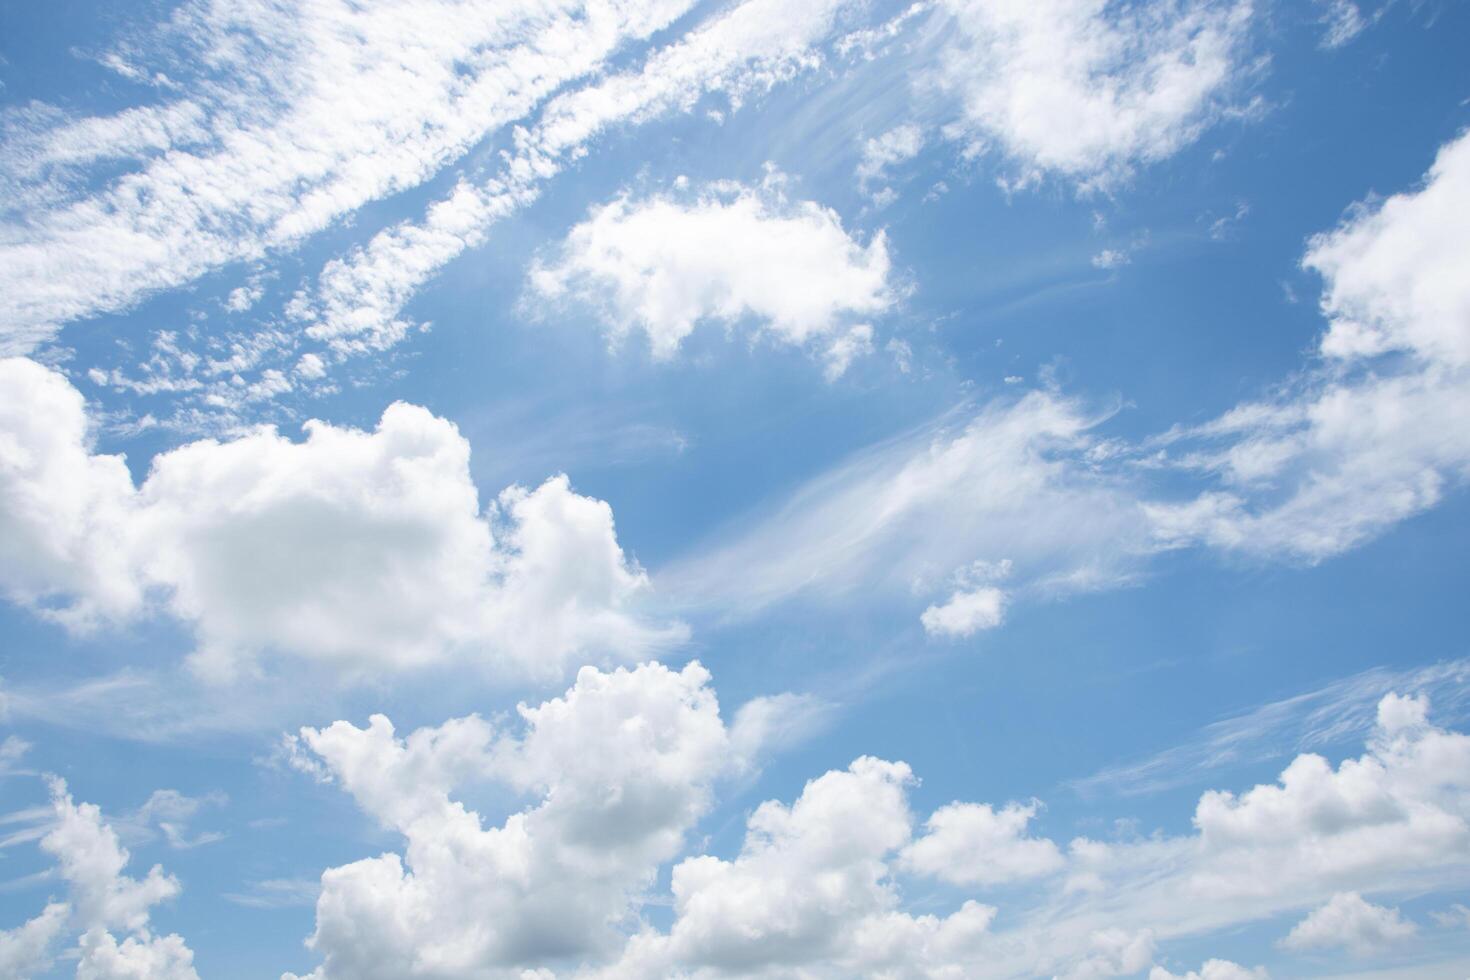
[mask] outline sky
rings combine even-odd
[[[1453,0],[379,0],[122,0],[0,4],[0,976],[92,980],[826,978],[1463,979],[1470,971],[1470,650],[1465,645],[1470,510],[1470,6]]]

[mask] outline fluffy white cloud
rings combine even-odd
[[[1427,701],[1389,694],[1379,703],[1378,724],[1363,756],[1345,760],[1335,768],[1319,755],[1303,754],[1286,767],[1277,783],[1260,785],[1240,794],[1213,790],[1202,795],[1195,812],[1196,835],[1109,845],[1080,838],[1069,849],[1071,888],[1095,894],[1094,905],[1075,919],[1071,929],[1101,920],[1113,924],[1135,922],[1162,937],[1203,932],[1317,904],[1340,892],[1446,887],[1470,865],[1470,737],[1435,727],[1426,720]]]
[[[1396,908],[1389,908],[1368,903],[1356,891],[1336,894],[1323,906],[1313,911],[1293,928],[1279,944],[1284,948],[1298,951],[1338,947],[1345,948],[1358,955],[1367,955],[1412,937],[1418,930],[1414,924],[1403,919]]]
[[[83,935],[79,944],[80,956],[76,974],[77,980],[199,980],[193,966],[193,953],[178,935],[155,936],[143,931],[118,943],[115,937],[106,931],[94,930]]]
[[[1117,927],[1095,931],[1089,940],[1090,953],[1059,974],[1055,980],[1099,980],[1138,972],[1148,965],[1154,955],[1154,936],[1148,929],[1131,932]]]
[[[179,882],[156,865],[140,880],[123,873],[131,858],[114,829],[104,821],[98,806],[75,802],[61,779],[51,779],[51,823],[39,846],[56,860],[56,874],[67,884],[67,901],[49,903],[40,915],[13,930],[0,933],[0,969],[6,976],[25,977],[44,970],[52,958],[55,942],[70,929],[81,933],[76,951],[78,980],[199,980],[192,966],[193,953],[178,935],[154,936],[148,928],[152,908],[179,895]],[[120,945],[112,931],[119,930],[126,934]]]
[[[1204,962],[1199,971],[1191,970],[1184,974],[1175,974],[1160,966],[1154,966],[1149,974],[1149,980],[1270,980],[1269,974],[1263,967],[1247,968],[1230,961],[1219,959],[1211,959]]]
[[[26,359],[0,359],[0,528],[0,588],[11,597],[81,626],[101,616],[127,614],[141,603],[141,586],[130,568],[125,530],[133,492],[132,480],[121,457],[95,455],[91,451],[83,396],[58,374]],[[49,606],[45,601],[58,593],[77,597],[67,609]]]
[[[930,634],[955,637],[969,636],[979,631],[994,628],[1003,622],[1007,595],[996,587],[983,587],[969,591],[956,592],[943,605],[931,605],[921,615],[920,619],[925,630]]]
[[[143,879],[134,879],[122,874],[131,856],[121,845],[115,831],[102,820],[100,811],[94,804],[75,804],[61,780],[54,780],[52,790],[55,824],[41,842],[41,848],[56,859],[60,876],[68,883],[71,903],[77,915],[89,928],[139,930],[146,926],[152,906],[176,896],[180,889],[178,882],[155,865]]]
[[[793,345],[821,345],[839,370],[858,352],[844,320],[880,312],[893,303],[886,240],[880,231],[866,246],[848,235],[836,213],[811,201],[789,202],[770,181],[763,189],[716,183],[691,198],[659,195],[638,199],[625,195],[592,211],[588,219],[571,230],[555,258],[535,264],[529,278],[534,291],[549,301],[572,295],[599,310],[615,340],[639,329],[646,335],[655,358],[670,358],[700,321],[715,321],[730,327],[747,319],[755,322],[759,334]],[[871,330],[863,336],[871,345]]]
[[[1343,893],[1457,889],[1470,862],[1470,736],[1435,728],[1422,699],[1387,695],[1365,754],[1333,768],[1317,756],[1302,755],[1273,783],[1240,793],[1208,792],[1198,801],[1195,834],[1106,843],[1078,837],[1065,851],[1026,832],[1038,804],[953,803],[931,814],[918,838],[907,792],[916,780],[905,764],[866,757],[810,781],[791,804],[768,800],[749,814],[744,841],[734,857],[685,856],[669,874],[673,920],[662,930],[638,915],[659,866],[674,859],[709,802],[715,778],[747,766],[755,739],[723,725],[704,669],[649,666],[607,674],[586,669],[566,696],[520,712],[526,729],[519,735],[471,716],[398,738],[383,717],[361,730],[345,723],[302,733],[302,742],[369,813],[407,838],[407,849],[326,872],[313,944],[326,961],[314,976],[493,976],[578,965],[578,975],[616,979],[659,976],[1014,978],[1043,975],[1082,979],[1137,974],[1170,941],[1294,913]],[[904,907],[903,876],[937,877],[959,888],[1005,885],[1011,906],[1002,913],[959,894],[947,913],[919,914]],[[538,802],[491,827],[452,797],[488,780],[531,794]],[[1266,980],[1265,971],[1211,959],[1187,980]],[[1176,980],[1159,965],[1150,980]]]
[[[683,627],[649,625],[630,611],[647,579],[618,546],[608,505],[573,493],[565,476],[530,490],[512,486],[484,511],[469,472],[469,445],[452,424],[412,405],[392,404],[372,432],[309,422],[302,443],[265,428],[229,441],[198,441],[155,457],[146,480],[135,489],[120,458],[94,455],[85,442],[86,418],[81,398],[62,377],[23,359],[0,361],[0,383],[9,395],[0,409],[0,494],[5,495],[8,560],[1,581],[10,595],[66,619],[137,613],[151,588],[173,614],[194,627],[200,644],[192,662],[208,676],[227,677],[264,654],[292,655],[331,664],[348,673],[424,665],[457,653],[539,676],[556,676],[573,653],[592,648],[626,656],[678,640]]]
[[[23,978],[41,972],[49,962],[52,945],[65,929],[70,913],[69,905],[59,902],[52,902],[46,906],[40,914],[13,929],[0,931],[0,973],[10,977]]]
[[[1010,803],[998,810],[986,804],[954,803],[936,810],[926,822],[926,834],[906,847],[901,856],[903,866],[909,871],[934,877],[959,885],[993,885],[1045,876],[1061,869],[1065,863],[1061,852],[1050,839],[1029,837],[1027,827],[1040,806],[1033,800],[1030,804]]]
[[[969,141],[973,153],[993,144],[1017,167],[1016,180],[1023,184],[1051,172],[1074,181],[1083,189],[1101,189],[1127,177],[1136,165],[1162,160],[1189,144],[1218,116],[1240,73],[1253,8],[1243,0],[1190,0],[1120,5],[1094,0],[949,0],[944,5],[954,26],[938,72],[939,82],[960,100],[963,116],[948,132]]]
[[[1324,276],[1322,309],[1330,324],[1319,345],[1325,364],[1277,400],[1243,404],[1204,426],[1169,434],[1164,443],[1183,441],[1191,448],[1178,459],[1182,465],[1219,475],[1224,486],[1185,504],[1150,507],[1161,540],[1172,545],[1200,541],[1226,549],[1315,560],[1336,554],[1439,502],[1448,491],[1470,479],[1470,429],[1454,423],[1470,414],[1470,282],[1460,271],[1470,260],[1470,232],[1458,217],[1470,204],[1470,134],[1442,146],[1421,188],[1354,208],[1339,229],[1313,238],[1303,264]]]
[[[1470,261],[1470,235],[1455,218],[1470,202],[1470,137],[1469,133],[1441,147],[1420,188],[1353,209],[1341,227],[1312,239],[1302,265],[1320,274],[1325,282],[1321,307],[1331,326],[1321,340],[1321,352],[1328,357],[1350,360],[1393,350],[1410,352],[1425,360],[1461,368],[1470,362],[1470,287],[1462,271]]]
[[[31,205],[24,221],[7,222],[0,253],[0,350],[25,350],[67,320],[127,306],[150,291],[181,285],[212,269],[293,244],[368,201],[417,185],[460,157],[489,134],[526,115],[556,89],[593,71],[629,40],[648,36],[688,10],[685,0],[563,0],[513,5],[445,0],[390,0],[365,6],[339,0],[314,3],[284,21],[273,3],[194,0],[179,7],[151,38],[110,56],[110,63],[144,79],[165,76],[163,91],[189,93],[111,116],[68,121],[39,110],[29,116],[35,127],[12,153],[0,159],[0,174],[24,190]],[[93,170],[110,179],[121,161],[125,171],[94,194],[74,194]],[[60,167],[67,180],[48,176]]]
[[[913,828],[905,791],[913,780],[907,765],[860,757],[846,771],[832,771],[808,783],[793,805],[768,800],[749,816],[742,852],[731,862],[708,856],[687,859],[674,867],[672,878],[675,920],[667,935],[646,931],[633,938],[614,976],[676,975],[687,971],[696,976],[959,976],[958,964],[974,959],[996,910],[970,901],[948,917],[912,916],[897,909],[899,895],[890,877],[889,860],[909,839]]]
[[[708,806],[710,782],[731,763],[729,740],[705,669],[693,663],[678,672],[654,664],[605,674],[586,667],[564,697],[521,710],[525,734],[503,733],[473,715],[398,739],[387,719],[376,715],[366,730],[341,721],[323,730],[304,730],[301,739],[367,812],[407,839],[404,855],[388,854],[325,871],[311,946],[325,959],[313,978],[460,977],[616,948],[613,930],[661,863],[675,857],[689,828]],[[540,802],[492,827],[449,795],[458,787],[489,779],[539,797]]]

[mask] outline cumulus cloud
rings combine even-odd
[[[13,929],[0,931],[0,972],[12,977],[25,977],[43,970],[49,962],[51,947],[64,930],[71,910],[65,903],[54,902],[47,905],[40,914]]]
[[[1034,800],[1030,804],[1011,803],[998,810],[986,804],[953,803],[934,812],[925,824],[927,832],[904,849],[901,858],[905,869],[959,885],[994,885],[1044,876],[1060,870],[1065,863],[1061,852],[1051,840],[1028,836],[1027,827],[1038,811],[1040,805]]]
[[[925,631],[936,636],[965,637],[1000,625],[1003,620],[1007,595],[996,587],[983,587],[970,591],[955,592],[943,605],[930,605],[920,616]]]
[[[618,941],[613,930],[660,864],[676,856],[686,833],[710,803],[710,783],[730,761],[729,741],[706,670],[694,663],[677,672],[655,664],[605,674],[586,667],[563,697],[520,710],[524,733],[504,732],[473,715],[399,738],[386,718],[375,716],[366,730],[344,722],[301,733],[302,742],[370,815],[407,839],[406,852],[371,858],[324,872],[311,946],[324,960],[312,978],[458,977],[561,957],[607,953]],[[539,802],[488,829],[479,814],[450,797],[457,789],[489,778],[536,797]]]
[[[974,957],[996,910],[970,901],[947,917],[913,916],[897,909],[899,895],[889,876],[888,859],[910,838],[912,821],[904,789],[914,781],[907,765],[864,757],[844,771],[832,771],[808,783],[795,803],[765,802],[749,817],[742,852],[731,861],[705,856],[685,860],[673,868],[674,923],[667,935],[646,931],[633,938],[615,975],[666,975],[686,970],[699,977],[724,975],[779,976],[794,970],[810,976],[939,975]]]
[[[148,927],[152,908],[179,895],[180,883],[155,864],[141,880],[124,874],[131,857],[95,805],[75,802],[62,780],[51,779],[51,824],[39,847],[55,859],[57,876],[67,884],[67,901],[49,903],[39,915],[9,932],[0,932],[0,967],[7,976],[21,977],[44,971],[53,957],[56,941],[69,931],[79,932],[76,976],[83,980],[199,980],[192,966],[193,953],[178,935],[155,936]],[[123,932],[124,938],[120,944],[113,932]]]
[[[1285,949],[1300,951],[1338,947],[1347,949],[1357,955],[1368,955],[1413,936],[1418,930],[1414,924],[1403,919],[1396,908],[1388,908],[1367,902],[1357,892],[1345,892],[1333,896],[1331,900],[1296,924],[1280,944]]]
[[[626,657],[682,639],[682,626],[644,622],[631,609],[647,579],[617,544],[610,507],[574,493],[563,475],[532,489],[510,487],[484,509],[469,473],[469,445],[451,423],[415,406],[394,403],[371,432],[309,421],[301,443],[265,427],[232,440],[193,442],[155,457],[145,481],[135,488],[120,457],[98,456],[88,448],[82,398],[61,376],[22,358],[0,362],[0,382],[9,394],[0,410],[0,482],[10,555],[0,579],[10,596],[70,623],[140,614],[158,593],[160,605],[193,628],[199,641],[192,663],[206,676],[226,678],[266,653],[300,657],[354,674],[376,669],[416,667],[463,655],[534,676],[556,676],[571,655],[594,648]]]
[[[993,146],[1016,167],[1013,183],[1026,184],[1050,172],[1074,182],[1083,190],[1102,190],[1128,177],[1136,166],[1165,159],[1189,144],[1222,113],[1241,76],[1252,11],[1250,2],[1203,0],[1117,5],[1098,0],[949,0],[943,5],[953,23],[938,71],[938,83],[960,101],[961,119],[949,127],[949,134],[967,141],[973,154]]]
[[[1056,980],[1097,980],[1140,972],[1151,960],[1154,952],[1154,936],[1148,929],[1131,932],[1117,927],[1095,931],[1090,937],[1088,954],[1058,975]]]
[[[646,336],[655,358],[669,359],[700,322],[718,322],[730,327],[750,320],[762,336],[797,346],[815,345],[827,353],[835,376],[862,350],[871,350],[871,328],[851,326],[851,318],[881,313],[894,302],[886,240],[880,231],[865,245],[848,234],[836,213],[811,201],[789,202],[774,182],[760,188],[716,183],[687,199],[680,196],[620,197],[598,208],[570,231],[556,256],[533,266],[529,281],[535,293],[550,301],[573,296],[597,309],[614,340],[638,330]]]
[[[1065,848],[1027,832],[1039,804],[952,802],[920,822],[908,804],[914,775],[906,764],[865,757],[811,780],[792,802],[766,801],[749,813],[743,842],[734,856],[680,856],[720,777],[748,766],[751,740],[723,724],[704,668],[647,666],[608,673],[585,669],[564,697],[521,710],[522,732],[471,716],[401,737],[379,716],[365,730],[343,723],[301,733],[301,744],[377,821],[405,836],[405,850],[326,871],[312,944],[324,962],[313,977],[505,975],[571,965],[589,977],[724,976],[1113,977],[1144,971],[1167,942],[1343,902],[1342,893],[1455,889],[1470,865],[1470,737],[1431,725],[1423,699],[1387,695],[1365,753],[1334,767],[1316,755],[1299,755],[1274,784],[1202,794],[1194,814],[1195,833],[1106,842],[1077,837]],[[492,826],[456,799],[486,780],[528,794],[535,802]],[[948,909],[918,913],[905,905],[905,882],[934,877],[958,889]],[[1189,980],[1266,980],[1266,971],[1215,959],[1184,975]],[[668,924],[658,927],[639,913],[665,900],[648,892],[660,867],[670,862]],[[1000,910],[969,897],[971,889],[1004,886],[1010,906]],[[1164,966],[1155,966],[1150,980],[1178,980]],[[1383,909],[1366,917],[1383,926]]]

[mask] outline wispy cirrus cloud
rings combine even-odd
[[[8,222],[0,248],[0,352],[25,353],[71,320],[125,308],[153,291],[184,285],[211,270],[288,248],[371,200],[420,184],[507,123],[522,117],[561,86],[598,68],[610,54],[668,24],[689,6],[680,0],[513,5],[407,0],[364,6],[341,2],[317,3],[284,20],[273,3],[195,0],[109,55],[109,62],[156,82],[159,101],[108,117],[62,120],[40,108],[13,115],[0,169],[28,206],[23,224]],[[122,176],[96,178],[87,165],[129,163]]]

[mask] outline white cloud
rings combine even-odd
[[[519,711],[527,726],[521,735],[471,716],[400,738],[380,716],[365,730],[341,722],[301,738],[366,811],[407,838],[407,849],[326,872],[314,945],[326,961],[315,977],[486,974],[581,963],[580,976],[616,978],[655,976],[842,977],[873,976],[1098,978],[1134,974],[1149,967],[1160,945],[1305,910],[1346,891],[1424,893],[1458,888],[1470,863],[1470,737],[1432,726],[1423,700],[1387,695],[1365,754],[1333,768],[1318,756],[1300,755],[1274,784],[1201,796],[1193,834],[1103,842],[1078,837],[1066,850],[1025,833],[1038,804],[952,803],[931,814],[918,838],[907,794],[915,779],[905,764],[866,757],[810,781],[792,803],[766,801],[749,814],[744,841],[734,857],[687,856],[671,871],[672,920],[660,929],[637,914],[661,898],[647,893],[658,866],[677,857],[720,775],[740,772],[763,737],[748,738],[721,723],[704,669],[649,666],[607,674],[585,669],[565,697]],[[904,908],[903,875],[937,877],[959,887],[1005,885],[1013,906],[999,911],[958,894],[948,913],[919,914]],[[452,798],[487,780],[507,784],[539,801],[492,827]],[[1188,980],[1265,980],[1265,972],[1212,959]],[[1159,965],[1150,980],[1176,980]]]
[[[1160,966],[1154,966],[1149,974],[1149,980],[1270,980],[1269,974],[1263,967],[1247,968],[1230,961],[1219,959],[1211,959],[1204,962],[1199,971],[1190,971],[1181,975],[1172,973]]]
[[[320,880],[300,878],[296,879],[268,879],[249,883],[246,891],[225,893],[221,896],[228,901],[247,908],[272,909],[298,907],[314,907],[320,892]]]
[[[79,943],[80,955],[76,974],[77,980],[199,980],[193,966],[193,953],[178,935],[154,936],[144,931],[126,938],[119,944],[114,936],[105,931],[96,930],[84,934]]]
[[[1089,937],[1090,954],[1059,974],[1056,980],[1093,980],[1137,973],[1150,963],[1154,953],[1154,936],[1148,929],[1131,932],[1123,929],[1111,928],[1096,931]]]
[[[564,697],[519,710],[526,731],[517,738],[473,716],[397,738],[388,719],[376,715],[366,730],[341,721],[323,730],[303,730],[301,738],[366,811],[407,840],[405,855],[388,854],[325,871],[311,946],[325,961],[312,977],[393,978],[414,975],[453,977],[616,949],[617,935],[609,928],[624,918],[661,863],[675,857],[688,830],[709,805],[709,785],[731,761],[729,743],[705,669],[694,663],[677,672],[655,664],[605,674],[586,667]],[[502,826],[485,828],[481,816],[450,797],[457,788],[490,779],[538,797],[536,805],[509,816]]]
[[[1015,181],[1024,184],[1051,172],[1076,182],[1082,190],[1103,189],[1128,177],[1136,166],[1164,159],[1191,143],[1219,115],[1243,71],[1242,58],[1253,11],[1249,2],[1190,0],[1121,5],[1092,0],[951,0],[944,5],[954,23],[938,74],[939,84],[959,99],[963,116],[947,132],[970,142],[971,153],[994,145],[1017,169]]]
[[[1102,790],[1128,795],[1153,793],[1195,782],[1208,770],[1234,766],[1248,766],[1369,736],[1377,726],[1378,707],[1386,694],[1397,692],[1421,693],[1431,698],[1441,715],[1462,723],[1470,714],[1470,660],[1461,659],[1403,671],[1374,668],[1328,684],[1320,688],[1272,702],[1204,726],[1196,735],[1178,740],[1174,746],[1138,761],[1111,766],[1069,785],[1087,795]]]
[[[925,609],[920,618],[922,626],[929,634],[952,637],[968,637],[979,631],[995,628],[1003,623],[1007,594],[996,587],[984,587],[968,591],[955,592],[943,605],[932,605]]]
[[[34,203],[23,222],[8,223],[0,258],[0,351],[23,352],[69,320],[126,307],[150,292],[184,284],[213,269],[293,245],[349,210],[427,180],[493,132],[529,113],[556,89],[595,70],[627,41],[649,35],[687,11],[684,0],[600,0],[591,4],[471,5],[443,0],[391,0],[366,6],[335,0],[311,5],[284,22],[273,3],[196,0],[176,9],[147,45],[159,51],[184,98],[63,124],[43,113],[21,151],[0,161],[0,174],[31,188],[43,163],[71,168],[74,183],[85,186],[86,164],[104,161],[99,173],[110,179],[119,158],[129,165],[95,194],[81,197],[53,184],[29,192]]]
[[[1062,869],[1064,862],[1061,852],[1050,839],[1029,837],[1026,828],[1040,806],[1033,800],[1030,804],[1010,803],[998,810],[986,804],[954,803],[936,810],[926,822],[927,833],[904,849],[900,858],[905,869],[960,885],[993,885],[1045,876]]]
[[[1004,603],[972,575],[976,555],[1009,555],[1016,580],[1005,589],[1013,597],[1096,587],[1132,575],[1136,563],[1154,547],[1134,484],[1093,462],[1100,441],[1090,432],[1100,419],[1053,391],[1033,391],[984,406],[959,427],[934,427],[886,443],[848,459],[797,490],[780,510],[753,518],[733,538],[706,544],[694,558],[661,569],[657,579],[663,590],[690,604],[715,603],[725,609],[748,610],[801,593],[836,598],[863,587],[868,597],[936,595],[949,580],[960,601],[930,607],[931,629],[979,628],[1000,617]]]
[[[311,336],[342,350],[393,343],[410,329],[400,314],[420,286],[465,250],[483,242],[491,225],[537,197],[541,185],[584,154],[591,140],[612,125],[641,123],[674,111],[692,111],[704,95],[723,92],[735,106],[749,93],[763,90],[821,62],[813,46],[827,36],[838,13],[850,6],[850,0],[827,0],[794,6],[781,0],[748,0],[709,18],[687,34],[649,54],[641,66],[562,93],[547,103],[538,122],[517,135],[515,149],[499,173],[477,186],[462,181],[451,194],[427,208],[423,221],[406,221],[376,234],[366,245],[324,267],[314,291],[303,295],[290,311]]]
[[[40,841],[40,848],[55,859],[57,875],[67,884],[67,901],[50,903],[39,915],[14,930],[0,933],[0,970],[8,976],[22,977],[45,970],[52,958],[55,942],[68,931],[81,933],[76,951],[78,980],[199,980],[192,966],[193,953],[178,935],[156,936],[148,928],[152,908],[179,895],[179,882],[156,865],[140,880],[123,873],[131,857],[95,805],[75,802],[61,779],[50,778],[52,824]],[[120,945],[112,930],[126,934]]]
[[[1223,549],[1317,560],[1339,553],[1432,506],[1470,476],[1470,428],[1452,423],[1470,414],[1470,281],[1460,272],[1470,261],[1470,234],[1457,216],[1470,206],[1470,134],[1442,146],[1421,188],[1353,208],[1339,228],[1313,238],[1302,264],[1323,276],[1322,311],[1330,323],[1318,346],[1324,363],[1276,399],[1242,404],[1207,425],[1172,433],[1162,442],[1192,447],[1177,458],[1180,465],[1218,475],[1223,485],[1185,504],[1151,507],[1161,541],[1172,545],[1200,541]]]
[[[557,676],[570,656],[593,648],[626,657],[682,639],[683,627],[644,622],[631,609],[647,578],[620,550],[607,504],[574,493],[565,477],[554,477],[533,490],[512,486],[483,510],[469,472],[469,445],[452,424],[412,405],[392,404],[372,432],[309,422],[304,442],[293,442],[267,427],[227,442],[198,441],[156,456],[144,483],[135,489],[120,458],[92,454],[85,441],[86,420],[81,397],[60,376],[21,358],[0,362],[0,379],[22,411],[0,412],[0,479],[13,554],[0,581],[10,595],[68,621],[135,615],[145,609],[145,590],[162,590],[162,605],[195,630],[199,643],[192,662],[207,676],[226,678],[266,653],[302,657],[354,674],[385,668],[410,668],[460,655],[536,677]]]
[[[1470,234],[1455,218],[1470,202],[1470,133],[1442,146],[1419,189],[1391,196],[1376,206],[1359,204],[1336,230],[1312,238],[1302,266],[1320,274],[1326,284],[1320,305],[1331,326],[1321,341],[1321,352],[1329,358],[1353,359],[1388,351],[1404,351],[1451,368],[1470,364],[1470,335],[1464,326],[1470,316],[1470,285],[1461,272],[1470,261]]]
[[[917,156],[923,146],[923,131],[917,124],[903,124],[864,142],[862,156],[856,172],[860,182],[864,184],[883,178],[889,168],[908,161]]]
[[[673,869],[674,923],[666,935],[647,930],[632,939],[613,976],[677,975],[687,970],[697,977],[737,974],[747,976],[959,975],[956,964],[974,959],[996,910],[970,901],[947,917],[912,916],[897,909],[899,897],[886,862],[910,838],[912,821],[904,791],[913,780],[907,765],[860,757],[846,771],[832,771],[808,783],[792,806],[769,800],[751,814],[740,855],[730,861],[708,856],[686,859]]]
[[[1351,0],[1315,0],[1316,5],[1321,9],[1320,19],[1324,29],[1321,45],[1329,49],[1341,47],[1352,40],[1365,29],[1368,23],[1357,4]]]
[[[859,324],[851,327],[843,334],[835,338],[826,348],[825,357],[824,377],[830,382],[835,381],[843,375],[855,359],[870,355],[873,351],[872,337],[874,332],[869,324]]]
[[[1299,951],[1329,948],[1344,948],[1358,955],[1368,955],[1414,936],[1418,929],[1413,923],[1403,920],[1396,908],[1387,908],[1367,902],[1356,891],[1335,894],[1331,900],[1298,923],[1280,943],[1283,948]]]
[[[40,843],[41,848],[56,859],[60,876],[68,883],[71,903],[77,916],[89,928],[139,930],[147,925],[150,907],[176,896],[180,890],[179,882],[155,865],[143,879],[133,879],[122,873],[130,858],[112,828],[102,821],[100,811],[94,804],[75,804],[61,780],[53,780],[52,801],[55,823]]]
[[[40,914],[13,929],[0,931],[0,973],[12,977],[26,977],[45,969],[50,960],[50,950],[65,928],[71,909],[64,903],[54,902],[47,905]]]
[[[1104,270],[1112,270],[1128,264],[1131,260],[1127,250],[1104,249],[1092,257],[1091,264],[1096,268]]]
[[[888,280],[890,265],[886,240],[880,231],[865,245],[848,235],[836,213],[811,201],[791,202],[770,181],[763,189],[716,183],[689,200],[662,195],[637,200],[625,195],[592,211],[588,219],[572,229],[554,259],[535,263],[529,278],[534,291],[550,301],[572,296],[598,309],[614,340],[642,330],[656,358],[670,358],[700,322],[738,323],[753,320],[760,335],[794,345],[823,344],[834,375],[865,347],[871,350],[871,328],[850,326],[850,318],[882,312],[895,301]]]
[[[0,588],[13,599],[36,606],[53,594],[65,593],[79,598],[69,609],[48,613],[81,626],[101,616],[125,615],[141,603],[141,587],[130,569],[124,529],[133,492],[132,480],[121,457],[95,455],[90,451],[89,428],[82,395],[58,374],[26,359],[0,360],[0,496]]]

